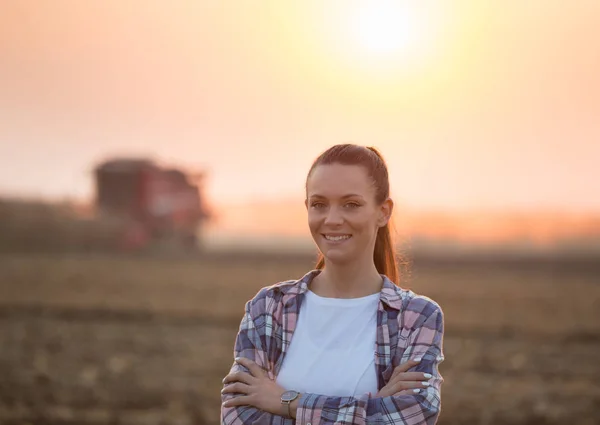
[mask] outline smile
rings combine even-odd
[[[352,237],[351,235],[331,235],[323,234],[324,238],[329,241],[337,242],[341,241],[346,240]]]

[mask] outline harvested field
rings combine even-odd
[[[121,424],[219,424],[219,389],[232,361],[232,347],[245,302],[262,287],[285,279],[301,277],[312,265],[310,259],[231,256],[221,255],[195,259],[114,258],[103,256],[83,256],[3,255],[0,263],[0,424],[80,425]],[[445,312],[446,325],[443,400],[443,409],[439,424],[563,424],[567,421],[583,425],[600,423],[600,274],[598,262],[420,262],[413,265],[411,279],[403,285],[438,301]]]

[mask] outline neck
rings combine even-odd
[[[367,296],[376,293],[380,291],[382,287],[382,279],[371,258],[366,264],[357,261],[350,264],[339,264],[331,263],[326,258],[324,270],[320,274],[316,276],[311,286],[311,290],[321,296],[336,298],[355,298]]]

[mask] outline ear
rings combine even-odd
[[[392,198],[388,198],[381,204],[379,213],[378,226],[383,227],[388,223],[392,216],[394,205]]]
[[[308,199],[306,198],[304,202],[305,207],[308,211]]]

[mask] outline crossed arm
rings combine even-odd
[[[412,370],[431,374],[430,385],[422,389],[417,393],[398,393],[381,397],[365,394],[359,397],[333,397],[305,392],[291,404],[293,418],[289,417],[279,402],[278,396],[285,390],[275,383],[267,356],[271,349],[272,342],[263,329],[258,329],[247,308],[236,339],[234,352],[235,356],[243,359],[234,363],[228,377],[234,376],[243,383],[237,387],[242,393],[222,392],[221,425],[291,425],[328,425],[341,424],[363,425],[375,423],[386,425],[398,424],[405,425],[432,425],[436,423],[441,409],[440,393],[443,380],[438,370],[438,365],[442,358],[443,314],[439,307],[413,329],[409,337],[408,344],[402,355],[401,364],[418,356],[422,359]]]

